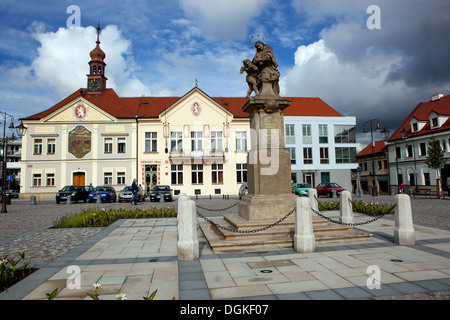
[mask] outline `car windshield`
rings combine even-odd
[[[60,191],[76,191],[77,189],[77,187],[73,186],[66,186]]]
[[[109,191],[109,188],[107,187],[96,187],[94,190],[94,192],[105,192]]]
[[[170,191],[170,188],[167,186],[157,186],[152,190],[157,191]]]
[[[121,191],[131,191],[131,187],[130,186],[128,186],[126,187]]]
[[[332,188],[340,188],[340,186],[338,184],[334,183],[331,183],[327,184],[327,187]]]
[[[297,183],[297,188],[311,188],[311,186],[309,184],[305,183],[299,183],[298,185]]]

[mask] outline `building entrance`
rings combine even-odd
[[[157,185],[158,181],[158,175],[157,166],[155,165],[146,165],[145,168],[145,184],[144,189],[146,193],[148,189],[149,191],[153,190],[154,186]]]
[[[83,172],[76,172],[74,173],[73,174],[73,185],[85,186],[85,181],[86,181],[85,177],[85,173]]]

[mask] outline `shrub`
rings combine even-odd
[[[152,218],[159,218],[176,217],[177,214],[175,209],[171,208],[155,208],[143,210],[144,209],[124,209],[121,208],[117,209],[92,209],[73,215],[61,217],[55,220],[53,224],[53,228],[76,228],[99,227],[106,227],[120,219],[129,219]]]
[[[38,269],[30,267],[30,262],[25,260],[25,253],[19,253],[20,259],[16,260],[6,257],[0,258],[0,292],[5,290],[14,284],[18,282],[26,277]]]
[[[352,201],[352,208],[353,212],[356,212],[368,215],[372,215],[374,216],[384,214],[393,214],[395,210],[390,210],[393,206],[384,204],[374,203],[373,202],[369,203],[361,201]],[[319,211],[338,210],[340,209],[340,201],[333,201],[331,202],[319,202],[318,207]]]

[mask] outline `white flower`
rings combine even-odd
[[[93,289],[96,291],[100,289],[101,288],[101,284],[99,283],[94,283],[93,285]]]
[[[121,294],[117,294],[116,297],[117,300],[127,300],[126,295],[125,293],[119,293]]]

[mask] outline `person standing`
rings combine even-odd
[[[137,204],[138,188],[137,183],[137,179],[134,179],[131,187],[132,195],[132,199],[130,200],[130,204],[138,205]]]

